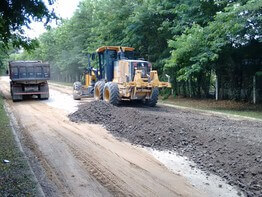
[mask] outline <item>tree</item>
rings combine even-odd
[[[206,26],[196,25],[186,29],[182,35],[177,37],[169,42],[169,46],[173,49],[171,56],[166,65],[166,69],[173,71],[176,79],[183,82],[191,82],[193,78],[195,80],[198,91],[198,96],[201,96],[201,89],[206,93],[206,89],[201,85],[203,81],[203,75],[207,82],[208,79],[206,74],[212,71],[216,73],[222,73],[229,76],[228,82],[234,91],[237,90],[237,93],[232,94],[232,98],[240,99],[243,78],[241,66],[245,56],[254,57],[253,52],[250,48],[261,48],[261,25],[262,19],[261,14],[262,4],[262,0],[255,1],[251,0],[249,1],[239,1],[230,3],[221,11],[216,13],[212,20],[208,22]],[[243,56],[235,55],[241,53],[243,50],[247,53]],[[249,50],[244,50],[247,46]],[[208,84],[206,81],[204,84]]]
[[[210,85],[214,80],[214,74],[222,73],[228,76],[227,82],[232,89],[238,89],[234,95],[239,94],[242,84],[246,84],[242,69],[245,58],[255,59],[260,57],[259,52],[261,48],[262,37],[261,26],[261,0],[234,0],[230,1],[222,0],[180,0],[176,1],[170,0],[136,0],[132,1],[122,0],[83,0],[72,18],[63,22],[60,26],[45,33],[39,38],[39,47],[25,57],[46,60],[52,64],[53,76],[66,76],[67,80],[76,78],[87,65],[87,54],[95,51],[99,46],[108,45],[124,45],[134,47],[138,53],[136,57],[143,57],[153,63],[153,68],[158,70],[160,77],[165,77],[164,72],[171,74],[173,85],[179,94],[196,97],[209,96]],[[255,66],[246,66],[251,74],[256,71]]]
[[[29,28],[30,23],[33,21],[43,21],[46,25],[51,19],[55,18],[54,12],[50,12],[42,0],[1,0],[0,13],[0,42],[1,48],[8,47],[8,43],[12,43],[15,48],[21,46],[27,49],[30,49],[35,46],[35,40],[32,40],[24,36],[24,32],[22,26]],[[47,0],[50,5],[54,3],[55,0]]]

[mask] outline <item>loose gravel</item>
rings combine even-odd
[[[137,104],[126,104],[119,107],[113,106],[101,101],[95,101],[80,105],[77,111],[69,115],[70,120],[74,122],[86,122],[90,123],[101,124],[116,137],[120,139],[124,139],[134,144],[155,148],[159,150],[171,150],[188,157],[196,163],[200,169],[213,173],[222,177],[231,185],[237,186],[247,196],[262,196],[262,122],[258,121],[240,120],[235,120],[216,115],[187,110],[183,110],[164,106],[159,106],[152,108]]]

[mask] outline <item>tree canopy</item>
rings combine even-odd
[[[54,12],[48,10],[45,4],[42,0],[1,0],[0,13],[0,68],[1,68],[10,54],[14,52],[16,48],[22,47],[27,50],[31,50],[35,48],[38,44],[37,40],[28,38],[29,37],[25,36],[23,27],[30,28],[30,23],[33,21],[41,21],[47,24],[52,19],[56,18]],[[54,3],[55,0],[47,0],[50,5]]]
[[[7,46],[10,42],[16,47],[22,46],[25,48],[30,48],[34,41],[27,38],[24,34],[23,26],[30,28],[29,26],[32,21],[43,21],[46,25],[49,21],[49,20],[55,17],[54,13],[49,11],[44,2],[40,0],[1,0],[0,13],[0,41],[1,47]],[[50,5],[54,3],[54,0],[47,0]]]
[[[171,74],[172,81],[176,93],[187,96],[208,97],[215,75],[227,74],[231,79],[227,81],[233,89],[249,88],[250,79],[245,82],[245,73],[252,75],[261,68],[261,48],[262,0],[234,0],[230,1],[222,0],[165,0],[161,1],[155,0],[135,0],[131,1],[125,0],[83,0],[72,18],[68,20],[63,21],[62,25],[43,34],[39,39],[40,44],[38,48],[30,53],[24,54],[23,58],[34,58],[48,61],[52,64],[53,76],[63,80],[75,80],[82,72],[83,68],[87,66],[87,53],[94,52],[97,47],[104,45],[126,45],[136,48],[137,57],[143,57],[153,63],[153,67],[158,70],[160,74],[165,73]],[[233,97],[238,98],[239,90]],[[258,63],[247,63],[252,61]]]

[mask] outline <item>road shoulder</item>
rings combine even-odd
[[[175,108],[185,110],[190,110],[201,113],[201,114],[212,115],[216,115],[229,118],[229,119],[236,120],[244,120],[257,121],[261,121],[262,123],[262,119],[258,118],[256,118],[240,115],[231,114],[222,112],[219,112],[211,110],[205,109],[207,110],[195,108],[193,107],[189,107],[173,104],[167,103],[164,101],[160,101],[159,104],[160,105]]]
[[[22,147],[18,138],[12,122],[6,108],[5,102],[0,95],[0,155],[0,178],[1,176],[0,183],[0,194],[4,196],[16,196],[16,195],[20,196],[24,195],[25,196],[44,196],[43,192],[37,181],[31,168],[29,164],[28,159],[23,151]]]

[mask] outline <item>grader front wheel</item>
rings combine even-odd
[[[81,100],[81,92],[82,86],[81,82],[77,81],[78,82],[74,82],[73,87],[73,99],[76,100]]]
[[[158,88],[154,88],[152,91],[150,99],[147,100],[146,103],[148,106],[152,107],[156,106],[158,99],[159,92]]]
[[[109,82],[105,84],[103,92],[103,97],[106,102],[114,105],[118,105],[120,102],[120,98],[118,84],[113,82]]]

